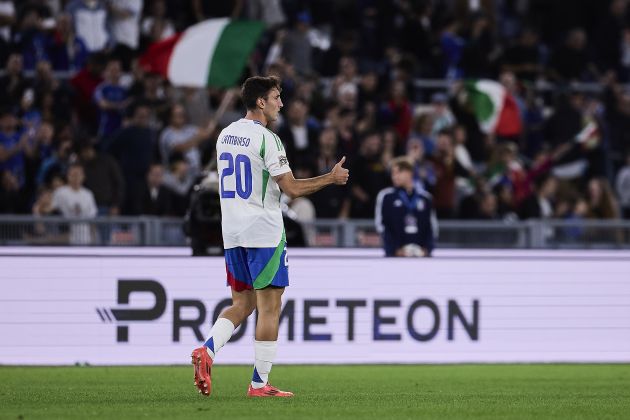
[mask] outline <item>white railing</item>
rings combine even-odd
[[[624,220],[604,221],[586,220],[577,222],[565,220],[487,221],[442,220],[439,224],[439,236],[436,246],[444,248],[602,248],[630,248],[630,221]],[[0,246],[22,245],[165,246],[184,246],[190,243],[182,228],[183,220],[179,218],[133,217],[107,217],[91,219],[68,219],[58,216],[45,218],[20,215],[1,215],[0,220]],[[373,220],[320,220],[301,226],[307,246],[320,247],[381,247],[381,240],[375,229]]]

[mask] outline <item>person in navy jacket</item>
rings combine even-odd
[[[392,187],[381,190],[377,196],[375,212],[375,222],[377,231],[381,234],[385,251],[387,257],[399,256],[414,257],[430,257],[434,247],[434,236],[437,229],[437,222],[432,207],[432,201],[431,196],[428,192],[414,188],[413,171],[413,165],[404,157],[392,159],[391,168]]]

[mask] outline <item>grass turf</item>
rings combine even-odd
[[[251,367],[216,365],[213,371],[213,395],[208,398],[199,395],[193,385],[192,367],[0,367],[0,418],[14,419],[47,418],[114,418],[118,420],[128,418],[209,418],[213,419],[262,418],[285,419],[324,418],[386,418],[502,418],[605,419],[630,418],[630,365],[481,365],[345,366],[275,366],[272,375],[272,383],[297,393],[294,399],[246,399],[245,394],[251,374]]]

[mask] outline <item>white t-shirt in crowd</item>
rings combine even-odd
[[[291,171],[283,145],[278,136],[263,126],[260,122],[247,119],[241,119],[227,126],[219,135],[216,146],[222,216],[222,228],[225,249],[237,247],[274,248],[280,244],[284,229],[280,201],[281,190],[273,178]]]
[[[13,1],[5,0],[0,0],[0,15],[15,17],[15,9]],[[5,41],[9,42],[11,37],[11,29],[10,25],[2,25],[0,28],[0,37],[4,38]]]
[[[107,23],[107,11],[103,3],[99,2],[90,2],[86,3],[79,0],[73,0],[66,7],[66,11],[72,15],[76,34],[84,41],[89,52],[97,52],[102,50],[106,47],[109,37],[106,25]]]
[[[53,208],[59,210],[66,218],[94,218],[97,214],[97,208],[93,193],[89,190],[83,187],[78,190],[75,190],[68,186],[63,186],[56,189],[53,194],[52,203]],[[74,224],[70,225],[70,244],[90,244],[92,241],[92,232],[89,224],[83,223]]]
[[[140,24],[140,18],[143,6],[143,0],[113,0],[113,4],[116,8],[125,10],[132,13],[132,15],[128,17],[122,18],[114,16],[111,20],[111,25],[113,38],[117,43],[125,45],[135,50],[139,47]]]

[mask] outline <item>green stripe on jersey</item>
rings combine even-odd
[[[274,133],[275,138],[278,146],[278,151],[283,151],[284,149],[283,144],[279,137]]]
[[[260,153],[260,157],[264,160],[265,154],[265,137],[263,133],[263,137],[261,145],[259,155]]]
[[[284,149],[283,145],[281,141],[277,135],[273,132],[267,128],[266,127],[264,128],[272,134],[272,138],[275,140],[278,151],[283,151]]]
[[[280,266],[281,262],[281,256],[285,247],[286,241],[286,235],[284,229],[283,230],[281,240],[275,250],[273,255],[264,268],[259,274],[256,278],[253,284],[255,289],[262,289],[270,285],[278,270]]]
[[[263,174],[262,193],[262,204],[264,208],[264,203],[267,187],[270,175],[270,174],[267,170],[263,170],[262,176]]]
[[[269,178],[269,173],[267,170],[263,169],[263,173],[262,196],[262,204],[264,208],[264,201],[266,193],[267,186]],[[265,143],[266,143],[264,133],[260,149],[260,156],[263,160],[263,164],[264,166],[265,148],[266,148]]]

